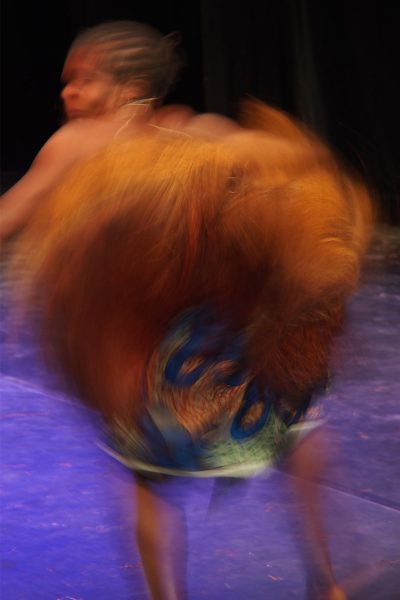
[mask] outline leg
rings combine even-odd
[[[137,494],[137,518],[136,529],[137,541],[147,583],[153,600],[183,600],[187,597],[186,590],[186,525],[184,516],[181,510],[165,497],[161,488],[169,484],[155,484],[137,476],[136,486]]]
[[[292,487],[299,510],[301,525],[300,535],[303,548],[302,554],[305,562],[307,577],[307,597],[311,600],[345,600],[345,594],[337,584],[333,573],[328,546],[324,529],[321,508],[320,489],[316,482],[324,471],[326,465],[327,433],[324,428],[320,428],[314,432],[308,435],[293,451],[288,459],[287,466],[292,477]]]

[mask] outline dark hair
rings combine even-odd
[[[113,75],[117,81],[124,83],[134,80],[139,80],[145,83],[146,95],[159,98],[164,97],[176,79],[179,71],[184,63],[182,50],[178,48],[180,40],[178,34],[174,33],[164,36],[157,30],[149,25],[133,21],[109,21],[86,29],[77,35],[71,46],[70,51],[86,46],[97,46],[101,55],[102,67]]]

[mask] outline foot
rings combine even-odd
[[[327,600],[346,600],[347,597],[343,589],[336,585],[329,590],[327,597]]]
[[[309,580],[307,587],[305,596],[306,600],[347,600],[347,597],[343,589],[338,585],[334,583],[325,585],[316,585],[315,582],[310,582]]]

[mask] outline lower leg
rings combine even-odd
[[[326,466],[326,448],[327,444],[326,431],[322,428],[310,434],[293,451],[288,460],[289,473],[293,475],[292,486],[299,509],[301,527],[300,536],[301,534],[302,555],[305,563],[307,576],[307,590],[308,598],[318,600],[345,600],[345,595],[336,582],[331,563],[329,548],[323,522],[320,493],[320,488],[316,482],[323,473]]]
[[[138,547],[152,600],[184,600],[186,596],[186,529],[185,520],[181,510],[161,495],[162,484],[158,484],[160,490],[156,491],[153,484],[141,478],[137,478],[136,490],[137,506],[137,516],[136,531]]]

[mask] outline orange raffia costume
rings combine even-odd
[[[357,288],[360,261],[368,240],[371,212],[370,198],[364,185],[348,174],[320,141],[282,113],[256,102],[246,105],[243,131],[213,142],[162,129],[132,141],[116,142],[96,156],[76,166],[40,208],[20,244],[28,257],[25,281],[40,301],[44,331],[55,355],[85,402],[101,412],[111,430],[117,455],[138,471],[198,475],[250,474],[276,458],[282,450],[289,430],[306,424],[314,390],[327,380],[332,339],[341,329],[345,300]]]

